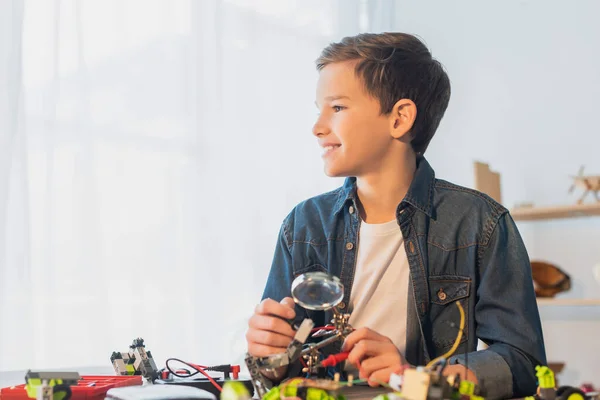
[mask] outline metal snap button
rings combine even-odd
[[[440,288],[437,295],[440,301],[444,301],[447,297],[446,293],[443,290],[443,288]]]
[[[339,310],[340,309],[344,309],[346,305],[344,302],[340,302],[338,305]]]
[[[352,214],[353,214],[355,210],[353,206],[350,206],[349,209],[349,213]]]
[[[352,250],[354,246],[353,243],[349,242],[346,245],[346,249],[348,250]]]

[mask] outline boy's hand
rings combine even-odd
[[[259,357],[285,352],[287,347],[291,342],[295,333],[290,324],[286,321],[295,317],[294,302],[292,298],[286,297],[279,303],[271,299],[265,299],[256,307],[254,315],[250,319],[248,324],[249,328],[246,334],[249,353],[254,356]]]
[[[256,307],[254,315],[250,319],[248,325],[249,327],[246,333],[246,337],[249,354],[256,357],[262,357],[285,352],[295,335],[295,332],[287,321],[295,317],[294,302],[292,298],[286,297],[279,303],[271,299],[265,299]],[[270,380],[275,380],[285,373],[287,365],[276,370],[276,374],[270,374],[264,373]]]
[[[359,377],[363,379],[367,379],[370,386],[377,386],[380,382],[388,383],[391,374],[394,373],[400,374],[408,366],[396,347],[388,337],[379,334],[368,328],[360,328],[348,335],[341,350],[350,352],[347,361],[356,366],[359,370]]]

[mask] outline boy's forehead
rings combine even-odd
[[[320,72],[317,87],[317,98],[321,100],[326,100],[326,97],[335,96],[349,96],[352,94],[357,94],[361,88],[361,83],[355,72],[355,68],[356,62],[348,61],[343,62],[337,62],[326,65]]]

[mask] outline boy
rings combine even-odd
[[[372,384],[389,381],[390,373],[400,373],[404,366],[424,365],[430,360],[447,352],[455,341],[459,319],[458,300],[464,308],[466,317],[463,339],[445,369],[445,374],[455,374],[478,383],[486,398],[511,398],[533,394],[536,389],[535,366],[546,362],[541,325],[534,292],[528,255],[509,211],[484,194],[434,178],[434,172],[423,155],[444,114],[451,94],[448,76],[421,41],[407,33],[359,34],[326,47],[318,60],[317,106],[321,112],[312,130],[322,149],[326,175],[347,177],[343,187],[299,203],[284,220],[262,301],[251,318],[246,336],[250,355],[261,356],[283,352],[295,333],[284,319],[311,317],[317,326],[328,324],[332,313],[310,312],[296,305],[290,297],[291,282],[298,274],[322,270],[339,277],[344,286],[344,297],[338,308],[351,314],[350,322],[356,330],[347,337],[342,350],[351,351],[347,362],[359,369],[359,376]],[[477,352],[477,338],[490,346]],[[290,367],[287,376],[299,373]],[[279,381],[285,375],[268,377]]]

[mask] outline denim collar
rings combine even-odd
[[[417,166],[415,174],[407,193],[401,203],[407,203],[431,217],[433,214],[433,192],[435,181],[435,173],[431,166],[423,156],[417,156]],[[356,177],[348,177],[339,191],[339,195],[334,207],[334,212],[337,215],[348,201],[352,201],[356,207],[357,196]]]

